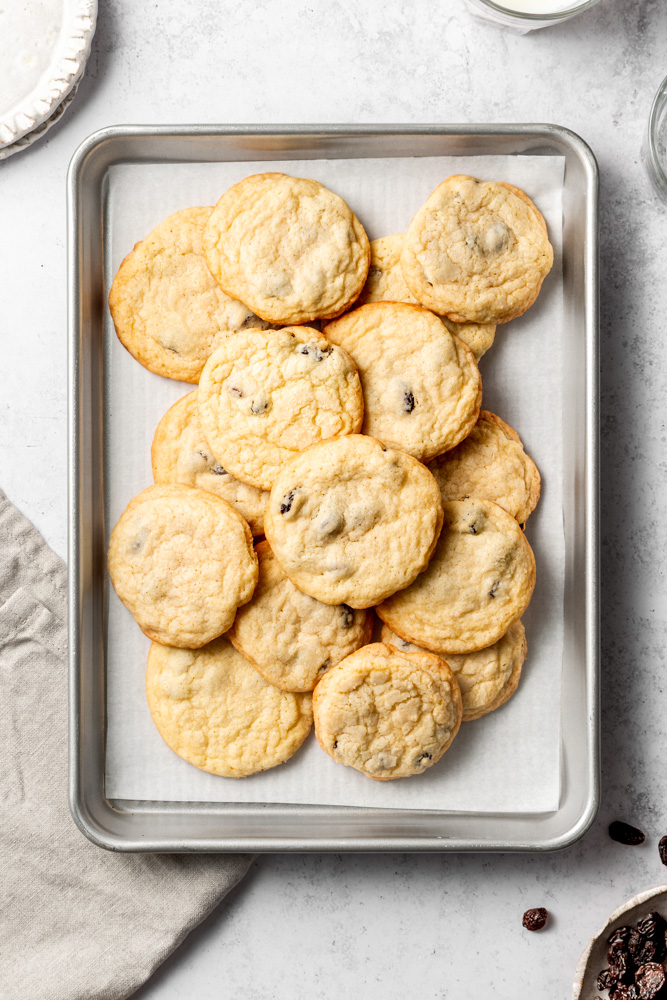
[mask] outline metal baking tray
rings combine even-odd
[[[87,138],[73,156],[68,175],[69,342],[69,488],[70,798],[73,818],[87,838],[107,849],[125,851],[545,851],[566,847],[583,835],[595,816],[599,794],[598,709],[599,646],[598,587],[598,176],[595,158],[581,137],[556,125],[475,125],[439,126],[134,126],[106,128]],[[104,347],[103,343],[105,228],[103,208],[108,168],[119,163],[168,163],[461,155],[560,155],[566,160],[563,199],[563,249],[566,322],[563,381],[575,402],[565,413],[565,485],[571,499],[563,513],[566,548],[565,640],[561,702],[561,795],[558,810],[547,814],[479,814],[416,810],[286,805],[109,800],[105,793],[105,660]]]

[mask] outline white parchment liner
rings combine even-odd
[[[320,749],[313,735],[289,763],[246,779],[221,778],[201,772],[174,755],[162,741],[148,712],[144,689],[148,642],[109,586],[108,623],[106,795],[116,799],[297,803],[495,813],[553,812],[558,806],[560,787],[560,695],[564,625],[563,445],[562,420],[564,396],[562,381],[563,290],[561,257],[564,160],[560,157],[484,156],[189,164],[126,164],[110,168],[107,198],[107,289],[125,253],[167,215],[186,206],[213,204],[228,186],[251,173],[273,170],[316,178],[346,199],[362,221],[371,239],[402,231],[438,182],[453,173],[469,173],[484,179],[504,180],[525,189],[545,215],[556,259],[537,302],[524,317],[498,328],[495,345],[482,360],[483,407],[497,413],[518,431],[543,476],[542,498],[526,529],[537,559],[537,586],[525,619],[528,653],[519,689],[502,710],[464,725],[443,760],[420,777],[378,783],[334,762]],[[132,359],[117,339],[109,316],[106,320],[106,485],[107,523],[110,531],[130,499],[151,483],[150,447],[155,427],[168,406],[194,387],[152,375]]]

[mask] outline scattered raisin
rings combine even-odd
[[[237,396],[238,398],[242,398],[244,394],[243,395],[243,391],[239,388],[235,387],[230,387],[229,392],[233,395]]]
[[[404,394],[403,408],[405,413],[410,413],[414,410],[415,404],[415,399],[413,393],[410,391],[405,391]]]
[[[327,670],[330,667],[331,663],[330,659],[326,659],[321,665],[318,669],[318,674],[320,674]]]
[[[432,759],[432,755],[426,752],[423,752],[417,759],[416,764],[419,765],[425,760],[430,760]]]
[[[630,846],[636,846],[641,844],[645,841],[645,836],[642,831],[622,821],[614,821],[609,826],[608,831],[611,839],[622,844]]]
[[[667,836],[663,836],[660,841],[658,847],[659,854],[662,864],[667,866]]]
[[[641,1000],[653,1000],[661,990],[665,983],[666,979],[665,972],[661,964],[654,962],[649,962],[644,964],[636,971],[635,982],[638,989],[638,994]]]
[[[217,462],[209,468],[212,474],[219,475],[226,475],[227,473],[225,469]]]
[[[490,598],[495,598],[496,593],[499,586],[499,582],[494,582],[489,593]]]
[[[524,928],[531,931],[541,930],[545,925],[547,920],[548,912],[545,908],[540,907],[527,910],[524,914],[522,921]]]
[[[294,499],[295,491],[291,490],[283,500],[280,505],[280,513],[284,515],[290,511]]]
[[[338,742],[336,738],[333,742],[332,747],[334,750],[337,748]]]

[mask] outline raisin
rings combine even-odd
[[[612,955],[609,951],[607,956],[610,966],[610,971],[616,981],[632,982],[633,978],[635,965],[626,951],[619,951]]]
[[[251,404],[251,411],[254,415],[258,415],[266,411],[269,405],[266,399],[261,398],[258,400],[253,400]]]
[[[432,755],[426,752],[423,752],[417,759],[416,764],[420,766],[422,762],[426,760],[430,760],[432,759]]]
[[[626,946],[633,928],[629,926],[621,926],[612,932],[612,933],[608,939],[608,945],[619,943],[624,947]]]
[[[382,273],[382,269],[379,267],[374,265],[369,268],[368,274],[368,278],[374,278],[380,276]]]
[[[403,409],[405,413],[410,413],[414,410],[415,404],[415,399],[413,393],[410,391],[405,391],[403,399]]]
[[[636,972],[635,981],[638,991],[638,996],[643,1000],[653,1000],[661,990],[665,983],[666,979],[665,972],[661,964],[654,962],[649,962],[642,965]]]
[[[235,387],[230,387],[229,392],[233,395],[237,396],[238,398],[242,398],[244,394],[243,395],[243,391],[239,388]]]
[[[474,535],[478,534],[477,533],[477,525],[473,521],[473,525],[472,523],[469,528],[469,532]]]
[[[667,836],[663,836],[660,841],[658,847],[659,854],[662,864],[667,866]]]
[[[219,475],[226,475],[227,473],[225,469],[217,462],[209,468],[212,474]]]
[[[545,925],[547,920],[548,912],[545,908],[540,907],[527,910],[524,914],[522,921],[524,928],[531,931],[541,930]]]
[[[283,500],[280,505],[280,513],[284,515],[290,511],[294,499],[295,491],[291,490]]]
[[[318,674],[320,674],[324,672],[330,667],[331,663],[330,659],[326,659],[321,665],[318,669]]]
[[[489,593],[489,597],[494,598],[495,598],[496,593],[499,586],[499,582],[494,582]]]
[[[344,604],[341,607],[342,623],[344,628],[350,628],[354,623],[354,612],[348,605]]]
[[[329,356],[333,349],[331,346],[323,349],[315,344],[308,344],[302,346],[300,353],[304,355],[309,355],[313,357],[316,362],[320,362]]]
[[[642,934],[638,934],[639,941],[632,939],[628,946],[630,954],[636,966],[640,966],[657,960],[657,948],[655,940]]]
[[[610,989],[616,982],[611,969],[607,969],[601,971],[597,978],[597,989],[601,991]]]
[[[332,747],[334,750],[337,748],[338,742],[336,738],[333,742]]]
[[[654,938],[663,933],[667,926],[665,921],[661,915],[653,910],[637,923],[637,929],[639,933],[651,938]]]
[[[609,995],[610,1000],[637,1000],[639,995],[636,990],[635,986],[621,983],[616,983],[611,989]]]
[[[609,826],[608,831],[611,839],[622,844],[630,846],[636,846],[641,844],[645,841],[645,836],[641,830],[621,821],[614,821]]]

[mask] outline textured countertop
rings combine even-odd
[[[232,4],[224,0],[163,0],[149,5],[127,0],[103,0],[89,68],[73,106],[42,142],[0,165],[0,371],[0,485],[63,556],[66,548],[66,339],[65,172],[71,153],[85,135],[108,124],[194,122],[555,122],[577,131],[593,148],[601,168],[602,560],[603,773],[601,810],[593,827],[580,843],[562,853],[542,856],[496,855],[273,856],[262,858],[225,905],[188,939],[138,996],[145,1000],[230,997],[325,1000],[352,994],[389,1000],[484,997],[500,1000],[567,997],[578,954],[608,913],[632,893],[667,880],[656,843],[667,830],[665,647],[667,636],[666,558],[667,216],[645,178],[639,152],[652,97],[667,69],[667,7],[662,0],[603,0],[591,12],[558,27],[519,37],[474,20],[459,0],[402,2],[271,0]],[[645,846],[631,849],[609,841],[606,825],[618,817],[637,824],[648,834]],[[553,914],[545,932],[531,935],[520,926],[524,909],[543,905]]]

